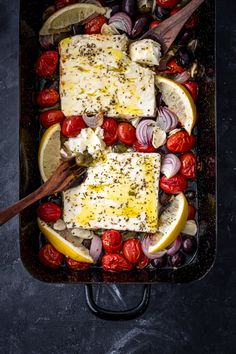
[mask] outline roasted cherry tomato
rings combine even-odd
[[[193,14],[185,24],[184,27],[188,29],[192,29],[196,27],[198,25],[199,19],[197,12],[194,12]],[[171,12],[171,16],[175,14],[181,10],[183,8],[181,7],[178,7],[174,8]]]
[[[69,5],[72,5],[76,3],[78,1],[74,0],[55,0],[55,5],[57,10],[58,10]]]
[[[140,260],[138,262],[137,267],[138,269],[142,269],[146,267],[148,266],[146,265],[148,265],[150,261],[146,255],[144,254],[142,254]]]
[[[168,8],[172,8],[176,6],[180,1],[181,0],[156,0],[157,5],[161,7]]]
[[[175,74],[184,72],[184,68],[177,64],[177,62],[175,58],[171,58],[168,62],[166,66],[166,69],[162,71],[162,70],[160,71],[166,74]]]
[[[37,208],[37,214],[40,219],[46,222],[54,222],[61,218],[62,212],[61,208],[56,204],[51,202],[47,202],[42,204]]]
[[[192,81],[188,81],[184,83],[183,82],[183,86],[187,88],[187,89],[190,93],[194,101],[196,101],[198,94],[198,84],[196,82]]]
[[[88,34],[99,34],[101,33],[101,29],[103,25],[103,24],[107,23],[107,21],[106,17],[102,15],[99,15],[97,16],[86,23],[85,28],[85,33]]]
[[[87,127],[82,117],[83,116],[69,116],[71,117],[67,117],[63,122],[61,131],[64,136],[69,137],[74,137],[78,135],[81,131],[82,129]]]
[[[115,143],[118,139],[118,125],[116,121],[112,118],[105,118],[103,123],[102,126],[102,127],[104,131],[104,141],[106,144],[107,145],[111,145]]]
[[[188,220],[193,220],[195,218],[196,210],[194,206],[190,204],[188,204]]]
[[[177,194],[185,190],[187,186],[187,182],[185,178],[182,175],[178,174],[170,178],[165,177],[167,176],[162,176],[160,182],[160,186],[166,193],[171,194]]]
[[[66,258],[66,264],[70,269],[79,270],[77,269],[83,270],[87,269],[91,267],[91,264],[86,262],[79,262],[70,258]]]
[[[136,140],[136,129],[129,123],[120,123],[118,126],[117,135],[118,133],[118,139],[119,141],[124,143],[127,145],[132,145]]]
[[[151,29],[152,29],[158,26],[162,21],[160,20],[156,20],[152,21],[149,27]]]
[[[134,150],[140,152],[144,152],[149,153],[154,152],[158,149],[155,148],[151,145],[147,145],[140,143],[142,142],[136,141],[133,145]]]
[[[123,253],[125,257],[129,262],[133,264],[137,263],[140,259],[143,253],[141,245],[141,242],[137,239],[129,239],[123,243]]]
[[[40,116],[40,121],[44,128],[48,128],[54,124],[58,123],[62,123],[64,121],[65,117],[61,110],[56,109],[52,109],[41,113]]]
[[[123,255],[119,254],[107,254],[102,257],[102,266],[103,270],[112,271],[127,271],[132,269],[133,268],[132,264],[125,259]]]
[[[189,135],[186,131],[180,131],[170,136],[167,141],[167,148],[172,152],[185,152],[192,149],[194,147],[196,139],[193,135]]]
[[[59,268],[62,263],[64,258],[63,254],[62,254],[55,249],[51,244],[47,244],[41,248],[39,252],[39,258],[42,264],[43,264],[48,267],[56,269],[57,268]]]
[[[47,52],[43,52],[38,58],[36,64],[36,74],[41,77],[48,77],[52,76],[55,72],[58,64],[58,52],[56,51],[45,51]]]
[[[44,89],[39,92],[36,100],[38,105],[42,107],[50,107],[56,104],[59,100],[59,94],[56,90],[52,88],[47,88],[49,89]]]
[[[122,250],[122,236],[120,232],[115,230],[107,230],[106,232],[105,230],[102,236],[102,243],[104,250],[108,253],[116,253]]]
[[[185,177],[189,179],[194,179],[196,176],[196,156],[191,152],[187,152],[180,156],[181,166],[180,173]]]

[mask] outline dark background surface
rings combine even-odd
[[[235,122],[236,100],[235,76],[236,62],[236,2],[232,0],[217,0],[217,41],[218,51],[217,55],[218,93],[218,253],[215,265],[208,275],[200,281],[184,285],[171,285],[159,284],[152,287],[151,301],[148,309],[142,317],[128,322],[109,322],[98,319],[91,314],[85,304],[84,290],[82,285],[55,285],[45,284],[33,279],[24,269],[19,257],[18,222],[17,217],[1,228],[0,267],[0,354],[59,354],[88,353],[105,354],[181,353],[206,353],[227,354],[236,352],[236,320],[235,297],[236,282],[235,269],[236,240],[235,236],[236,226],[236,155],[235,148],[236,126]],[[0,149],[0,208],[4,207],[18,198],[18,123],[19,111],[18,94],[19,90],[18,73],[18,27],[19,5],[18,1],[0,0],[0,106],[1,110]],[[141,286],[97,286],[97,293],[103,305],[110,303],[111,307],[123,309],[137,301]]]

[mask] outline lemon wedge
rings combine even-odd
[[[102,15],[106,15],[108,8],[103,7],[92,4],[82,3],[78,3],[76,4],[70,5],[62,8],[54,13],[46,20],[39,33],[41,35],[47,35],[55,33],[59,33],[62,30],[76,23],[81,23],[86,19],[93,16]]]
[[[158,229],[156,233],[153,238],[152,244],[149,248],[148,253],[154,253],[163,249],[170,245],[177,237],[184,227],[186,223],[188,215],[188,204],[185,196],[183,193],[179,193],[177,196],[173,196],[168,207],[164,211],[161,215],[159,221]]]
[[[155,83],[162,95],[163,100],[170,110],[174,112],[177,116],[180,122],[187,132],[190,134],[195,124],[196,120],[196,107],[194,102],[190,94],[186,88],[172,80],[166,78],[161,76],[156,76]]]
[[[43,135],[40,143],[38,157],[39,168],[41,176],[44,182],[49,178],[60,164],[60,151],[61,147],[60,132],[61,128],[59,123],[57,123],[48,128]]]
[[[56,250],[60,252],[66,256],[71,258],[77,261],[82,262],[93,263],[93,259],[92,258],[89,254],[89,250],[79,243],[78,242],[76,246],[76,240],[80,240],[79,239],[75,237],[74,237],[70,239],[75,241],[69,241],[62,236],[60,234],[39,218],[37,218],[38,225],[40,230],[51,244],[55,247]],[[62,231],[61,234],[63,233]]]

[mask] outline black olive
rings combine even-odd
[[[176,55],[176,60],[177,64],[183,67],[188,67],[192,61],[193,59],[193,54],[188,48],[184,47],[183,47],[179,49]]]
[[[193,191],[187,191],[185,194],[188,200],[189,199],[190,200],[195,199],[196,195],[197,194]]]
[[[190,254],[194,253],[196,250],[197,246],[197,242],[195,237],[191,236],[186,236],[188,237],[185,237],[182,244],[182,248],[185,253]]]
[[[165,18],[169,17],[170,13],[170,9],[165,8],[158,6],[156,6],[155,13],[155,14],[157,18],[157,19],[162,20],[167,19]]]
[[[185,255],[181,252],[180,251],[178,252],[172,256],[169,256],[169,260],[168,260],[170,265],[177,268],[181,266],[185,263]]]
[[[157,268],[161,268],[165,267],[167,263],[167,258],[165,254],[163,257],[162,255],[162,257],[151,260],[151,263],[153,267]]]
[[[54,194],[47,197],[47,199],[46,197],[44,201],[51,202],[57,204],[58,206],[62,206],[62,198],[60,193],[56,194]]]

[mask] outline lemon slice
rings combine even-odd
[[[166,78],[161,76],[156,76],[155,83],[162,95],[163,100],[170,110],[174,112],[177,116],[180,122],[187,132],[188,132],[190,135],[196,121],[196,107],[194,102],[190,94],[186,88],[172,80]]]
[[[46,35],[58,32],[63,29],[76,23],[80,23],[86,19],[92,16],[105,15],[108,9],[109,8],[101,7],[93,4],[81,3],[70,5],[59,10],[54,13],[46,20],[39,33],[41,35]]]
[[[38,224],[40,230],[51,244],[55,247],[55,249],[63,254],[68,257],[80,262],[84,262],[93,263],[93,259],[92,258],[89,254],[89,250],[82,245],[75,241],[79,239],[75,237],[71,238],[70,237],[70,241],[63,237],[58,232],[53,229],[47,224],[39,218],[37,218]],[[60,233],[63,234],[63,232]]]
[[[148,253],[154,253],[163,249],[170,245],[177,237],[184,227],[186,223],[188,215],[188,204],[185,196],[182,192],[176,196],[173,196],[168,207],[164,211],[161,215],[159,221],[158,229],[156,235],[155,233],[155,238],[152,242],[152,244],[149,248]]]
[[[49,178],[60,164],[60,148],[61,150],[60,132],[61,128],[59,123],[53,125],[45,131],[42,137],[39,148],[38,160],[40,173],[42,178],[44,182]]]

